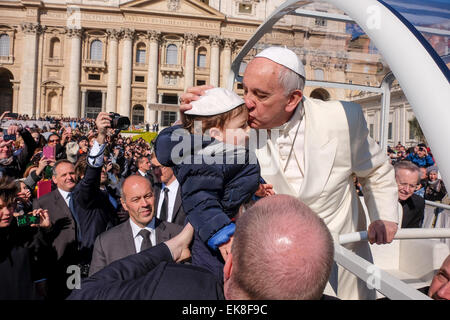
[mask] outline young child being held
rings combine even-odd
[[[158,136],[155,143],[155,151],[158,161],[164,166],[172,167],[175,175],[181,186],[182,205],[188,220],[195,229],[194,241],[192,247],[192,264],[204,267],[212,271],[221,281],[223,277],[223,266],[231,247],[232,238],[235,230],[233,219],[237,214],[241,205],[251,199],[253,195],[262,196],[273,194],[270,185],[261,185],[260,168],[255,156],[250,154],[247,145],[250,128],[247,123],[248,117],[248,110],[243,100],[233,92],[222,88],[208,89],[198,100],[191,102],[192,108],[182,116],[182,124],[164,129]]]

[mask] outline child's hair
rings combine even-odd
[[[216,115],[210,116],[204,116],[184,114],[182,112],[181,119],[183,127],[191,133],[200,134],[199,132],[194,132],[194,121],[201,121],[202,125],[202,134],[211,128],[215,127],[220,129],[224,129],[227,122],[233,118],[243,113],[248,116],[248,110],[245,104],[243,104],[227,112]]]

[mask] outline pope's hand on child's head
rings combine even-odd
[[[214,87],[210,85],[203,85],[201,86],[191,87],[187,89],[187,91],[180,96],[180,112],[183,113],[189,110],[193,107],[189,104],[193,101],[198,100],[199,97],[203,95],[206,90],[211,89]]]

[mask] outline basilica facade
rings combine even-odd
[[[99,111],[114,112],[130,117],[133,124],[158,122],[163,128],[177,120],[178,97],[189,87],[203,84],[225,87],[232,62],[244,44],[255,32],[261,23],[283,0],[277,0],[103,0],[75,0],[71,1],[51,0],[0,0],[0,112],[7,110],[31,116],[95,117]],[[269,45],[284,45],[295,50],[304,63],[308,80],[377,85],[385,67],[377,53],[371,51],[370,44],[366,36],[353,37],[346,23],[310,17],[286,16],[277,23],[272,32],[266,35],[243,61],[241,69],[260,50]],[[305,90],[305,95],[325,100],[332,99],[349,100],[350,90],[309,86]],[[330,12],[335,10],[318,3],[314,9]],[[243,94],[242,83],[235,83],[235,92]]]

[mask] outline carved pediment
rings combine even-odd
[[[207,18],[214,18],[223,19],[226,17],[220,12],[198,0],[133,0],[120,6],[124,11],[130,10],[131,11],[140,11],[150,13],[152,12],[157,13],[166,13],[200,17]]]
[[[42,82],[42,86],[48,88],[62,88],[63,86],[63,85],[56,81],[51,80],[47,80]]]

